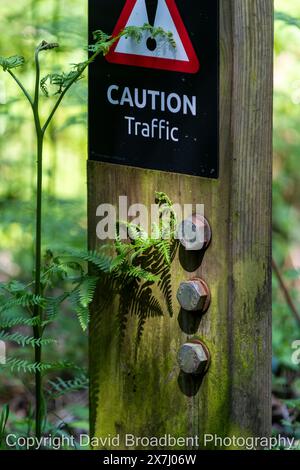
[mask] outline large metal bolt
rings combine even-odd
[[[182,372],[186,374],[191,374],[195,375],[204,374],[207,370],[209,366],[210,360],[210,355],[209,351],[204,343],[199,340],[191,340],[181,346],[178,352],[177,358],[178,364]]]
[[[189,311],[198,311],[204,313],[206,312],[210,304],[211,297],[209,288],[207,284],[203,280],[199,278],[195,278],[188,281],[181,282],[177,292],[177,298],[180,305],[184,310]]]
[[[204,216],[197,214],[193,214],[188,218],[186,219],[179,225],[177,233],[178,238],[181,244],[186,250],[193,251],[205,250],[210,243],[211,239],[211,229],[209,224],[207,220]]]

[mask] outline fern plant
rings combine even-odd
[[[0,449],[2,449],[3,442],[5,434],[5,430],[7,423],[9,415],[9,407],[8,405],[4,405],[1,411],[0,416]]]
[[[13,78],[31,108],[36,137],[36,159],[37,163],[36,182],[36,214],[34,280],[25,286],[19,280],[0,284],[0,340],[10,341],[22,346],[33,347],[35,359],[31,362],[11,357],[6,364],[11,370],[35,373],[35,433],[37,438],[41,437],[45,409],[44,404],[45,400],[42,379],[44,373],[73,365],[63,362],[51,364],[44,362],[42,356],[43,347],[52,343],[53,339],[43,335],[55,319],[65,301],[69,301],[76,313],[82,329],[86,331],[89,321],[89,306],[92,301],[97,285],[109,277],[121,286],[129,285],[133,288],[132,295],[136,296],[136,312],[140,317],[141,331],[144,320],[141,308],[142,303],[148,302],[147,315],[160,314],[161,308],[151,295],[149,288],[162,274],[165,268],[155,260],[153,250],[157,249],[169,265],[171,258],[171,251],[164,241],[152,243],[138,238],[132,248],[134,252],[133,258],[126,246],[117,239],[116,244],[117,255],[114,259],[105,253],[84,253],[73,255],[55,256],[48,250],[43,261],[42,256],[42,200],[43,178],[43,155],[45,135],[54,116],[63,99],[72,86],[82,78],[85,70],[100,55],[106,55],[114,43],[122,36],[140,41],[145,31],[160,40],[169,42],[172,47],[176,47],[172,34],[146,24],[141,28],[127,27],[116,36],[110,36],[98,29],[93,35],[94,43],[88,47],[89,58],[83,62],[74,64],[70,70],[41,76],[40,55],[60,47],[57,43],[41,42],[34,51],[35,79],[32,95],[17,76],[16,70],[24,65],[25,60],[22,56],[0,57],[0,67]],[[41,96],[56,99],[48,116],[42,123],[40,110],[41,106]],[[128,312],[133,306],[133,300],[120,301],[120,321],[124,324]],[[168,300],[169,310],[171,310],[169,295],[169,283],[160,280],[162,290]],[[92,263],[96,270],[96,274],[91,276],[83,263]],[[32,334],[25,334],[21,331],[10,331],[17,327],[26,327],[32,330]],[[60,283],[63,288],[63,293],[57,296],[54,288]],[[11,311],[18,309],[18,316],[11,317]],[[120,295],[126,297],[125,289],[119,288]],[[5,414],[0,427],[7,419]],[[150,261],[146,262],[148,252]]]

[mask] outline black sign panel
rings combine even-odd
[[[140,42],[124,37],[116,42],[106,57],[98,57],[90,67],[89,78],[89,158],[93,160],[214,178],[218,178],[218,149],[219,119],[218,104],[219,82],[219,0],[89,0],[89,19],[90,41],[92,41],[92,32],[100,29],[110,34],[116,34],[126,26],[142,26],[147,23],[156,28],[160,27],[172,33],[172,40],[158,36],[153,38],[148,31],[143,32]]]

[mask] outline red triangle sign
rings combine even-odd
[[[146,23],[150,23],[155,27],[160,27],[167,31],[172,32],[176,45],[176,49],[166,41],[162,44],[158,41],[153,40],[146,31],[140,43],[130,38],[121,37],[114,45],[106,56],[106,59],[110,62],[119,64],[165,70],[188,73],[198,73],[200,66],[199,61],[196,54],[188,33],[186,29],[174,0],[157,0],[157,7],[154,13],[152,22],[150,21],[147,0],[127,0],[119,19],[113,32],[114,37],[123,29],[128,26],[142,26]]]

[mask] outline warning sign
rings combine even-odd
[[[89,158],[93,160],[212,178],[218,178],[218,141],[219,119],[218,104],[219,82],[219,0],[107,0],[89,0],[89,23],[90,35],[94,30],[101,29],[116,35],[126,27],[150,25],[172,34],[176,47],[164,38],[152,37],[149,29],[143,31],[140,42],[123,35],[114,45],[106,57],[100,58],[91,65],[89,76]]]
[[[165,41],[161,45],[157,39],[152,38],[149,32],[145,32],[140,42],[123,37],[117,42],[106,57],[107,60],[114,63],[151,68],[190,73],[197,73],[199,69],[199,62],[188,33],[183,22],[174,0],[127,0],[113,33],[116,37],[125,27],[132,26],[137,26],[141,27],[145,24],[149,24],[155,28],[161,28],[171,33],[176,44],[174,48],[169,42]]]

